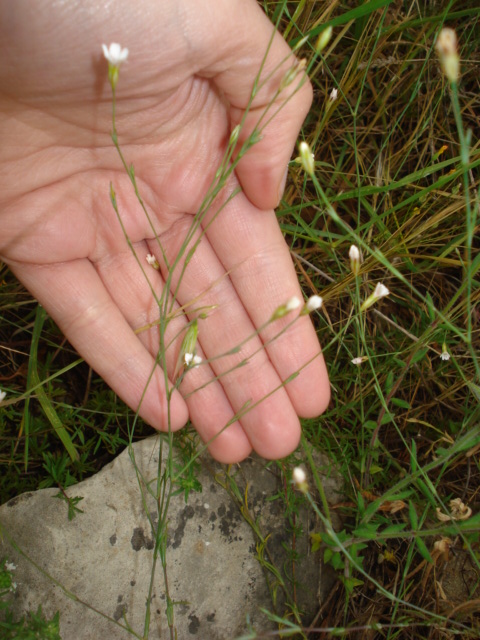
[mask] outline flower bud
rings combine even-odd
[[[349,252],[350,264],[352,272],[356,277],[359,273],[360,269],[360,260],[361,258],[359,248],[355,245],[351,245]]]
[[[377,302],[380,298],[387,296],[390,292],[386,286],[381,283],[377,283],[376,287],[373,293],[365,300],[361,306],[361,312],[367,309]]]
[[[315,47],[317,53],[321,53],[325,48],[330,40],[333,32],[332,26],[329,26],[321,32],[318,37]]]
[[[310,176],[314,175],[315,168],[314,161],[314,155],[311,150],[307,142],[303,141],[299,143],[300,161],[303,168]]]
[[[445,74],[450,82],[457,82],[459,77],[459,57],[457,49],[457,39],[456,32],[450,28],[443,28],[440,32],[435,45]]]

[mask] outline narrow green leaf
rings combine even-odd
[[[433,564],[433,560],[425,544],[421,538],[419,537],[415,537],[415,542],[420,553],[424,559]]]
[[[392,404],[398,407],[406,409],[410,409],[411,407],[410,403],[400,398],[392,398],[391,400]]]
[[[79,459],[78,453],[67,431],[63,425],[47,395],[42,384],[41,384],[37,366],[38,362],[38,344],[41,333],[46,317],[46,311],[38,304],[36,314],[32,336],[29,367],[30,381],[32,385],[37,387],[36,394],[44,412],[48,419],[72,460],[75,461]]]
[[[416,510],[413,501],[409,501],[409,516],[413,531],[417,531],[418,529],[418,518]]]

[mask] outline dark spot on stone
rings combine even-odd
[[[126,604],[118,604],[118,605],[114,612],[113,617],[116,621],[120,620],[126,613],[128,610],[128,608]]]
[[[209,622],[213,622],[215,618],[215,612],[212,613],[207,615],[207,621]]]
[[[34,494],[33,492],[27,492],[25,493],[20,495],[13,498],[6,503],[6,506],[10,507],[14,507],[16,505],[21,502],[26,501],[31,498]]]
[[[156,611],[157,615],[160,615],[161,613],[160,609],[157,609]]]
[[[139,527],[134,529],[131,541],[132,548],[136,551],[138,551],[142,548],[149,550],[153,549],[154,545],[153,540],[145,535],[143,528]]]
[[[235,540],[232,536],[236,532],[237,526],[241,519],[240,513],[238,511],[234,506],[230,506],[227,512],[226,508],[224,514],[220,514],[220,508],[219,511],[219,515],[223,515],[220,522],[220,529],[224,537],[231,542]]]
[[[198,617],[191,613],[188,617],[189,621],[190,619],[189,630],[190,634],[196,635],[198,631],[200,626],[200,622],[198,618]]]
[[[117,598],[117,602],[120,603],[123,599],[123,595],[119,595]]]
[[[217,493],[217,486],[215,484],[211,484],[210,487],[210,492],[213,494]]]
[[[218,515],[221,517],[225,515],[226,511],[226,509],[225,504],[222,504],[218,509]]]
[[[216,516],[215,512],[212,512],[209,517],[209,521],[211,522],[215,522],[217,519],[217,514]]]
[[[116,544],[117,538],[116,534],[113,534],[109,539],[111,546],[114,546]]]
[[[136,581],[135,580],[132,580],[131,579],[130,584],[132,587],[136,585]]]
[[[185,509],[177,514],[177,518],[178,524],[175,530],[174,535],[174,540],[171,545],[174,549],[178,548],[181,544],[184,534],[185,530],[186,522],[194,516],[195,512],[193,506],[186,506]]]

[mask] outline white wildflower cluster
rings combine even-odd
[[[3,401],[6,397],[7,393],[4,391],[0,390],[0,402],[4,402]]]

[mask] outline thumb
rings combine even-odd
[[[261,135],[260,141],[255,144],[239,162],[236,173],[243,190],[252,203],[262,209],[270,209],[277,206],[283,192],[288,164],[301,126],[308,112],[312,99],[312,88],[304,72],[298,68],[298,61],[287,44],[262,11],[255,0],[217,0],[214,20],[208,24],[208,35],[204,30],[202,49],[210,52],[210,58],[202,73],[211,77],[230,105],[230,119],[232,129],[243,121],[237,148],[249,137],[258,125]],[[286,78],[292,75],[294,80],[285,87]],[[254,84],[261,69],[259,83]],[[255,92],[252,100],[252,91],[255,85]],[[197,30],[197,36],[201,34],[201,30]]]

